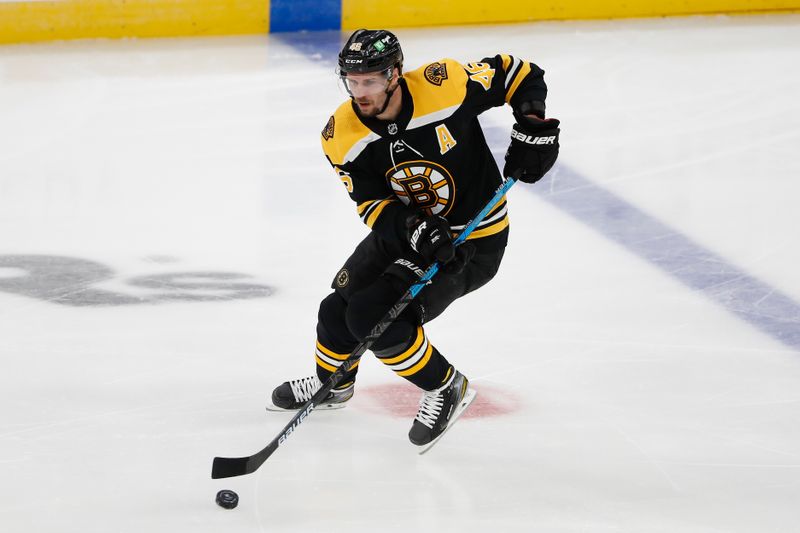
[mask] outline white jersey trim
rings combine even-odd
[[[435,122],[443,120],[453,115],[454,113],[462,104],[456,104],[458,105],[451,106],[432,113],[411,119],[406,129],[408,130],[421,127]]]
[[[500,219],[507,214],[507,204],[498,212],[488,219],[484,220],[476,226],[476,229],[489,225],[495,222]],[[457,226],[450,226],[450,229],[454,231],[459,231],[464,229],[467,225],[459,225]]]
[[[355,160],[366,148],[369,144],[381,138],[378,134],[371,132],[370,133],[355,143],[345,155],[341,163],[342,165],[348,162]]]
[[[522,62],[517,58],[512,56],[513,62],[506,74],[505,89],[507,90],[512,81],[515,77],[521,66]]]

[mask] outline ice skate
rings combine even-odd
[[[315,374],[314,376],[288,381],[275,388],[271,397],[271,402],[265,408],[271,411],[291,411],[299,409],[322,387],[322,383]],[[332,390],[323,402],[316,406],[315,409],[338,409],[344,407],[347,401],[354,395],[354,382],[344,387]]]
[[[420,401],[419,409],[409,433],[409,438],[412,443],[421,447],[419,454],[424,453],[431,448],[454,423],[475,398],[476,392],[468,387],[469,383],[468,379],[459,372],[454,370],[453,374],[444,385],[434,390],[424,392]]]

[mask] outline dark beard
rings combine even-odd
[[[353,106],[358,116],[362,118],[377,118],[377,116],[385,112],[393,95],[400,85],[398,84],[390,91],[385,91],[385,100],[381,106],[375,106],[375,111],[371,114],[367,115],[361,112],[360,108],[355,100],[355,98],[351,97],[353,101],[354,105]]]
[[[356,103],[354,99],[354,108],[358,116],[362,118],[375,118],[379,114],[381,110],[380,106],[373,106],[371,113],[366,114],[363,112],[357,102]],[[387,99],[389,98],[387,95]]]
[[[359,108],[356,104],[355,109],[355,110],[358,116],[362,118],[374,118],[377,114],[378,108],[374,109],[372,113],[366,114],[360,110],[360,106]]]

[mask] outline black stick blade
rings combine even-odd
[[[215,457],[213,462],[211,479],[217,479],[233,477],[253,473],[248,464],[251,457],[231,458]]]

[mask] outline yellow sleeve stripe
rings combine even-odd
[[[367,219],[366,223],[371,229],[379,216],[386,206],[395,201],[394,199],[387,199],[380,202],[375,208]]]
[[[369,206],[376,202],[378,200],[369,200],[358,205],[357,210],[359,216],[363,215],[366,210],[367,210]]]
[[[381,359],[382,363],[389,365],[395,364],[407,359],[415,353],[416,353],[422,344],[424,340],[424,335],[421,325],[417,329],[417,337],[415,341],[412,346],[400,354],[390,359]]]
[[[525,78],[530,73],[531,69],[530,63],[524,62],[522,66],[518,70],[518,72],[506,94],[505,101],[508,104],[519,86]]]
[[[323,353],[334,359],[342,361],[346,360],[349,354],[340,354],[336,353],[325,347],[318,341],[316,343],[317,348]]]
[[[512,59],[510,55],[501,54],[503,69],[506,73],[508,72],[509,68],[509,67],[512,63]]]
[[[420,370],[427,364],[431,357],[433,350],[433,345],[429,344],[428,348],[423,358],[416,364],[408,369],[402,371],[396,372],[398,376],[403,376],[403,377],[412,375],[416,373]]]
[[[477,230],[470,234],[467,240],[476,239],[496,234],[500,232],[509,226],[509,222],[508,215],[495,224],[492,225],[483,229]]]

